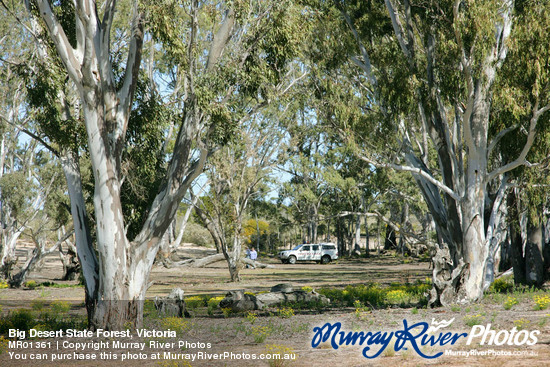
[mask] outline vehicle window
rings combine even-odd
[[[323,248],[325,250],[335,250],[335,246],[329,245],[324,245]]]
[[[319,251],[319,246],[317,245],[313,245],[312,248],[313,251]]]
[[[302,251],[310,251],[310,246],[303,246],[302,249]]]
[[[303,245],[299,245],[295,246],[292,250],[299,250],[302,246]]]

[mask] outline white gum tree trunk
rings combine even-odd
[[[95,0],[74,0],[76,36],[76,46],[70,43],[63,27],[54,14],[51,0],[36,0],[35,4],[59,56],[78,93],[86,130],[94,180],[94,214],[96,222],[96,258],[89,234],[77,160],[68,156],[62,161],[71,197],[71,208],[75,225],[78,253],[86,283],[86,301],[90,328],[119,329],[129,322],[138,328],[142,323],[143,300],[148,287],[151,268],[164,234],[176,216],[178,206],[192,183],[203,170],[208,150],[198,137],[207,126],[208,116],[199,109],[192,78],[198,67],[196,62],[191,62],[186,70],[187,80],[181,124],[163,185],[158,190],[139,234],[133,239],[127,238],[120,194],[122,182],[121,159],[141,61],[144,33],[144,10],[140,1],[133,1],[125,71],[120,83],[116,82],[113,71],[110,36],[118,2],[114,0],[103,3],[101,18]],[[209,47],[207,60],[204,66],[205,72],[214,70],[233,32],[236,16],[231,9],[224,13],[222,21]],[[191,28],[187,48],[191,59],[197,43],[198,1],[191,1]],[[26,1],[29,10],[31,5]]]
[[[489,142],[489,125],[493,84],[507,54],[512,25],[513,0],[502,1],[490,16],[494,33],[486,37],[487,45],[466,46],[463,40],[463,18],[469,16],[463,1],[455,1],[450,16],[455,23],[449,35],[456,44],[460,56],[456,76],[465,88],[465,95],[456,95],[457,101],[449,101],[449,96],[443,95],[436,75],[437,69],[436,46],[440,36],[432,28],[417,24],[408,0],[384,0],[393,28],[393,32],[410,70],[411,77],[424,80],[414,91],[419,113],[401,117],[398,127],[404,164],[384,162],[362,155],[362,159],[378,167],[411,172],[421,191],[434,220],[440,243],[439,253],[434,259],[434,286],[431,303],[435,305],[479,300],[494,274],[495,255],[499,247],[497,231],[505,217],[501,205],[509,185],[505,173],[522,165],[528,165],[526,158],[535,137],[535,129],[540,116],[549,110],[550,106],[537,99],[532,107],[525,145],[516,159],[499,167],[489,169],[489,160],[493,150],[503,136],[513,128],[504,129]],[[377,87],[376,75],[372,73],[370,59],[351,18],[342,9],[342,14],[359,46],[362,56],[352,59]],[[415,152],[406,122],[410,121],[430,139],[437,154],[437,163],[428,166],[427,147],[420,146]],[[497,199],[489,200],[489,185],[497,182]],[[438,169],[441,179],[431,172]],[[425,56],[425,61],[415,57],[421,54]]]

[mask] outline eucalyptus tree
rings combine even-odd
[[[225,143],[234,132],[243,116],[253,111],[239,108],[233,101],[249,94],[259,105],[268,102],[271,96],[268,86],[278,81],[286,59],[286,46],[298,32],[286,22],[290,4],[286,2],[208,2],[163,0],[146,5],[139,1],[92,1],[56,2],[45,0],[28,1],[31,14],[42,22],[69,78],[75,86],[79,104],[79,115],[85,128],[94,182],[94,215],[96,236],[97,266],[89,259],[90,266],[83,265],[83,274],[86,279],[90,328],[121,328],[127,320],[137,326],[142,324],[143,301],[148,287],[150,270],[163,235],[175,216],[180,202],[195,179],[203,170],[207,157],[216,145]],[[159,72],[176,74],[177,83],[165,87],[179,88],[180,108],[174,128],[177,132],[166,150],[166,167],[140,225],[131,238],[127,233],[121,196],[123,188],[123,153],[130,142],[127,133],[138,84],[145,36],[148,30],[170,60]],[[113,36],[126,40],[121,49],[113,49]],[[120,15],[121,6],[126,6],[127,13]],[[127,23],[116,23],[120,19],[129,19]]]
[[[548,99],[550,88],[548,87],[549,77],[550,53],[546,44],[540,40],[545,38],[545,30],[550,27],[549,8],[543,2],[529,2],[530,11],[518,12],[514,36],[510,41],[508,57],[515,62],[503,64],[502,72],[503,77],[499,78],[494,98],[494,105],[492,131],[508,131],[493,151],[494,159],[505,162],[513,160],[523,149],[524,128],[533,117],[529,106]],[[517,284],[526,284],[530,286],[541,286],[548,276],[550,237],[544,228],[548,225],[549,188],[548,171],[548,162],[550,155],[549,137],[550,131],[550,117],[548,113],[540,116],[533,147],[526,157],[529,162],[536,162],[532,168],[525,166],[508,173],[514,188],[508,191],[507,200],[503,201],[504,210],[502,214],[507,220],[497,233],[511,243],[511,260],[514,270],[514,279]],[[498,247],[493,247],[492,251],[499,251]],[[511,126],[510,121],[516,122]]]
[[[330,144],[327,140],[327,135],[321,125],[317,123],[316,111],[308,107],[308,98],[301,97],[299,103],[295,103],[291,106],[292,116],[286,123],[286,138],[281,147],[280,156],[280,169],[291,176],[289,181],[283,184],[279,195],[289,202],[294,221],[298,222],[304,231],[302,240],[313,244],[317,241],[318,229],[324,200],[330,190],[330,186],[325,177],[326,170],[328,166],[327,155],[330,149]],[[307,84],[302,91],[307,90]]]
[[[540,54],[541,60],[529,75],[524,89],[512,88],[524,102],[521,107],[523,119],[514,118],[507,121],[502,130],[492,131],[492,114],[499,105],[492,99],[498,89],[514,83],[502,69],[507,63],[514,69],[530,58],[527,47],[516,54],[510,53],[510,46],[525,32],[535,35],[534,29],[544,29],[549,8],[546,1],[447,1],[432,3],[387,0],[383,3],[355,2],[315,3],[329,22],[340,21],[339,31],[346,30],[347,38],[339,44],[349,57],[343,62],[355,65],[358,76],[351,80],[355,91],[368,100],[362,107],[360,119],[335,121],[343,137],[354,144],[360,157],[374,166],[410,172],[418,185],[435,223],[440,246],[436,261],[431,304],[474,301],[480,298],[493,275],[492,260],[496,228],[503,219],[501,205],[506,191],[510,185],[507,174],[520,166],[530,166],[527,156],[537,135],[537,128],[549,109],[547,69],[546,52]],[[518,138],[522,145],[517,154],[505,161],[495,160],[492,154],[503,136],[516,121],[523,126],[525,134]],[[547,37],[536,36],[536,44],[547,50]],[[393,142],[386,139],[389,134],[396,136]]]
[[[21,286],[31,271],[38,271],[42,268],[46,256],[60,250],[64,242],[70,239],[74,232],[71,227],[66,228],[70,218],[67,201],[65,180],[60,166],[54,156],[38,145],[37,150],[33,151],[32,168],[33,176],[19,183],[18,191],[25,192],[31,197],[38,197],[43,196],[39,205],[33,205],[30,209],[32,213],[18,213],[17,220],[25,223],[22,236],[34,244],[32,251],[28,251],[26,260],[16,273],[10,275],[7,282],[13,289]],[[19,194],[14,191],[15,197]],[[67,260],[63,256],[62,261]]]
[[[225,146],[212,155],[206,170],[210,190],[207,196],[199,200],[195,206],[197,214],[211,234],[214,241],[220,248],[227,262],[231,281],[240,281],[240,271],[242,267],[242,244],[244,239],[243,222],[246,217],[249,204],[256,197],[265,195],[268,183],[272,178],[273,170],[275,166],[281,138],[281,131],[269,117],[258,114],[245,123],[237,135]]]
[[[26,48],[29,43],[28,37],[17,37],[17,21],[6,8],[0,7],[1,18],[0,29],[3,35],[0,41],[0,92],[3,97],[0,103],[0,131],[1,135],[0,148],[0,228],[1,233],[0,244],[0,268],[3,277],[10,279],[17,260],[16,255],[16,247],[23,234],[37,215],[51,189],[51,185],[38,179],[35,161],[38,143],[25,138],[21,128],[27,126],[28,122],[24,113],[25,105],[25,90],[24,81],[18,74],[18,64],[21,60],[29,57],[30,53]],[[21,16],[23,9],[20,8],[16,15]]]

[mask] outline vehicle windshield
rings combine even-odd
[[[300,249],[303,245],[297,245],[297,246],[292,249],[292,250],[296,250]]]

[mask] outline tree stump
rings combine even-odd
[[[184,291],[179,288],[174,288],[171,292],[166,298],[160,298],[156,297],[154,303],[155,307],[159,313],[166,316],[181,317],[190,317],[189,313],[186,311],[186,307],[184,297]]]

